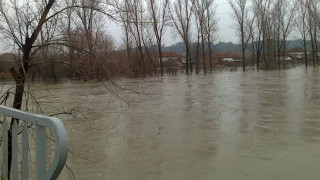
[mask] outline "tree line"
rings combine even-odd
[[[199,73],[201,67],[204,73],[213,71],[213,59],[212,55],[214,51],[213,46],[218,39],[218,29],[217,6],[213,0],[163,0],[161,1],[119,1],[115,6],[119,11],[123,25],[124,39],[123,43],[128,58],[132,57],[133,49],[138,49],[139,55],[136,60],[139,65],[139,72],[143,74],[150,73],[157,66],[152,59],[152,54],[156,52],[160,53],[160,62],[161,74],[163,74],[163,64],[161,56],[164,32],[169,28],[174,31],[179,40],[184,43],[185,51],[185,69],[186,73],[194,72]],[[261,65],[265,69],[280,68],[285,67],[285,60],[287,57],[287,43],[293,36],[297,36],[303,39],[303,44],[305,65],[307,68],[309,60],[314,66],[319,63],[318,50],[319,1],[314,0],[226,0],[230,6],[232,11],[231,15],[234,21],[234,27],[241,46],[243,71],[245,71],[249,59],[253,61],[249,64],[256,65],[256,69],[261,69]],[[309,55],[308,42],[311,42],[311,51]],[[150,68],[146,71],[146,66]]]
[[[246,0],[228,0],[229,4],[231,5],[237,33],[240,40],[242,52],[242,59],[244,60],[246,55],[245,51],[249,49],[251,50],[253,59],[256,64],[256,68],[260,69],[261,62],[267,68],[281,67],[281,64],[285,65],[284,61],[286,57],[287,47],[287,41],[294,33],[298,33],[303,40],[303,44],[305,65],[307,68],[309,55],[307,41],[311,40],[311,58],[314,66],[319,62],[318,51],[319,11],[319,1],[313,0],[254,0],[250,1]],[[243,61],[243,69],[244,71],[246,66],[245,61]]]
[[[155,68],[160,68],[161,76],[164,72],[163,57],[163,40],[164,34],[168,29],[169,27],[174,30],[176,35],[184,44],[186,50],[184,55],[186,72],[193,71],[193,67],[192,65],[195,59],[197,73],[199,70],[199,63],[198,61],[201,54],[205,65],[206,56],[211,57],[212,51],[212,44],[215,40],[217,29],[217,20],[215,16],[216,11],[214,1],[210,0],[178,0],[174,1],[170,0],[142,0],[138,1],[132,0],[127,0],[125,1],[116,1],[114,5],[113,5],[118,12],[120,18],[123,31],[123,46],[126,50],[126,55],[129,59],[133,59],[134,53],[139,53],[135,55],[138,66],[138,71],[143,74],[151,74]],[[155,64],[153,56],[156,52],[159,56],[159,64]],[[193,26],[197,28],[196,38],[193,38],[194,35],[192,31]],[[192,44],[193,40],[196,40],[197,47],[192,49],[191,42]],[[212,61],[210,61],[210,71],[212,71]],[[205,48],[206,43],[210,47]],[[197,49],[193,53],[192,52],[193,49]],[[204,66],[204,71],[206,71],[206,66]],[[138,50],[135,52],[132,50],[134,49]]]
[[[19,74],[28,72],[33,77],[38,76],[58,80],[58,74],[69,78],[86,79],[108,79],[114,76],[151,76],[155,73],[155,69],[160,69],[160,75],[164,74],[163,46],[165,32],[173,31],[178,40],[184,43],[185,51],[183,56],[186,73],[193,72],[199,73],[201,68],[204,73],[208,71],[212,72],[214,66],[212,56],[214,52],[213,48],[218,38],[218,29],[217,6],[213,0],[106,0],[69,0],[61,2],[53,2],[52,7],[48,8],[49,2],[45,1],[32,1],[2,0],[0,10],[1,25],[0,30],[2,37],[10,39],[18,55],[17,59],[18,69],[21,65],[25,66]],[[312,0],[226,0],[231,7],[235,30],[241,45],[243,67],[245,71],[247,59],[252,59],[252,64],[256,64],[256,68],[260,69],[261,64],[266,68],[279,67],[285,58],[287,49],[286,42],[293,32],[299,32],[304,41],[306,67],[308,60],[307,40],[311,40],[313,66],[318,62],[317,52],[318,48],[318,1]],[[120,25],[123,32],[121,46],[117,48],[114,40],[106,30],[110,21]],[[48,7],[46,19],[40,19]],[[13,76],[18,73],[12,71]]]
[[[69,0],[61,2],[53,1],[35,1],[1,0],[0,5],[0,35],[5,38],[11,40],[16,54],[17,67],[10,72],[14,76],[23,74],[33,76],[39,76],[56,80],[58,75],[63,74],[67,77],[81,79],[108,79],[114,76],[142,76],[153,75],[156,69],[160,69],[160,74],[164,74],[163,55],[164,34],[169,27],[173,28],[180,40],[184,42],[186,49],[185,59],[186,71],[192,70],[194,60],[197,65],[197,73],[199,68],[197,59],[203,56],[211,57],[212,51],[212,44],[216,35],[217,27],[214,0],[181,0],[177,1],[169,0],[124,0],[120,1],[110,0]],[[110,20],[121,26],[123,33],[121,47],[117,48],[114,40],[107,31]],[[192,26],[197,26],[197,49],[190,47],[193,38]],[[155,59],[155,54],[158,54],[159,61]],[[209,50],[205,49],[205,44],[209,45]],[[210,60],[210,70],[212,71],[212,64]]]

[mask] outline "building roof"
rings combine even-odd
[[[304,49],[300,48],[294,48],[287,50],[287,52],[304,52]]]

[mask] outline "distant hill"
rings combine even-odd
[[[213,48],[213,52],[216,53],[222,54],[223,53],[228,53],[241,54],[241,45],[230,42],[220,42],[216,44],[214,44]],[[185,48],[184,43],[180,42],[177,43],[170,46],[163,47],[163,51],[166,52],[176,52],[180,54],[185,54]],[[291,40],[287,41],[286,49],[297,48],[303,48],[303,40],[301,39],[297,39],[295,40]],[[311,42],[309,41],[307,41],[307,47],[310,51],[311,47]],[[190,46],[195,47],[195,43]],[[248,48],[247,51],[250,52],[250,48]],[[206,48],[208,47],[206,44]]]
[[[287,42],[287,46],[288,48],[286,49],[297,48],[303,48],[303,41],[302,39],[299,39],[295,40],[291,40]],[[310,51],[311,47],[311,41],[309,40],[306,41],[307,45],[307,49],[309,49]]]
[[[177,43],[170,46],[163,47],[162,51],[165,52],[176,52],[180,54],[184,54],[185,52],[185,47],[184,43],[180,42]]]
[[[216,53],[220,54],[225,53],[240,54],[241,52],[241,45],[239,44],[235,44],[231,42],[221,42],[217,44],[214,47],[213,52]]]

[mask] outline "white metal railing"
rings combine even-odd
[[[13,121],[12,132],[12,152],[11,179],[18,180],[20,176],[22,180],[29,180],[29,144],[28,127],[35,124],[35,156],[36,180],[52,180],[57,179],[60,173],[64,167],[67,159],[68,151],[68,143],[67,134],[63,124],[58,118],[39,115],[21,111],[3,106],[0,106],[0,114],[4,114],[4,118],[2,122],[2,168],[1,179],[8,179],[8,131],[9,127],[7,118],[11,117],[19,120],[19,123],[24,120],[22,131],[18,132],[18,126],[17,121]],[[55,144],[55,152],[54,159],[47,170],[47,129],[50,129],[54,136]],[[18,150],[18,134],[21,133],[22,149]],[[19,154],[21,151],[21,161],[18,161]],[[21,171],[19,168],[19,163],[21,162]]]

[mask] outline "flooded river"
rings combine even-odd
[[[304,179],[313,180],[319,180],[320,174],[320,69],[311,69],[306,70],[302,67],[279,71],[251,71],[244,73],[240,71],[218,70],[212,74],[202,75],[184,75],[157,77],[141,79],[124,80],[123,87],[140,90],[141,94],[119,92],[121,96],[131,104],[122,103],[98,83],[80,83],[72,82],[49,85],[37,89],[41,94],[44,105],[54,110],[74,108],[75,117],[60,116],[66,125],[70,141],[71,150],[75,155],[69,155],[68,164],[73,171],[75,179],[116,180],[248,180],[300,180]],[[67,179],[67,170],[59,179]],[[44,97],[50,94],[50,98]]]

